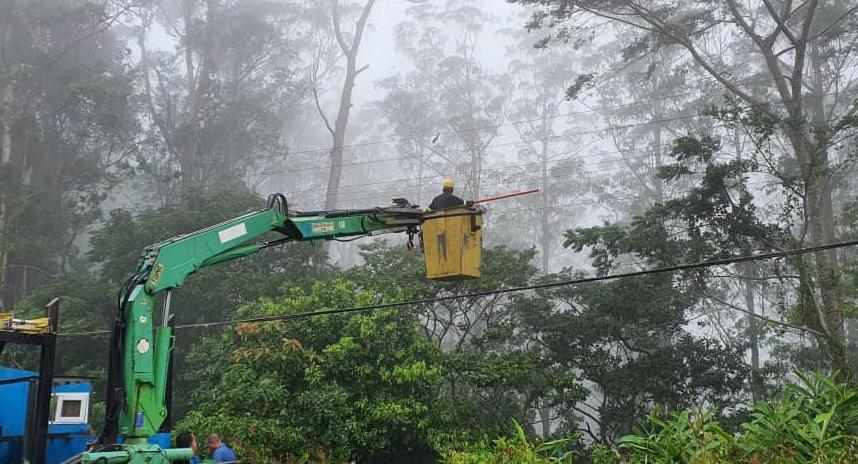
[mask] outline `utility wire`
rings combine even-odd
[[[581,135],[598,134],[608,130],[619,130],[681,120],[698,118],[706,116],[701,114],[688,114],[655,120],[636,123],[549,136],[532,138],[515,142],[487,146],[482,149],[497,148],[530,143],[535,141],[570,138]],[[314,187],[285,193],[294,193],[315,192],[308,195],[322,195],[326,192],[335,191],[341,191],[347,188],[355,188],[424,179],[435,179],[451,175],[448,173],[444,175],[425,176],[421,178],[403,178],[355,184],[344,185],[333,188],[325,187]],[[594,153],[549,161],[558,162],[570,159],[575,159],[646,150],[659,147],[652,145],[642,147]],[[414,156],[407,156],[347,163],[340,165],[370,165],[387,161],[416,160]],[[130,182],[137,185],[151,185],[178,184],[181,180],[175,179],[166,179],[154,180],[143,179]],[[539,163],[540,162],[506,165],[501,165],[479,170],[481,174],[487,171],[501,171],[516,167]],[[319,168],[275,171],[271,173],[288,174],[320,169],[330,169],[330,165],[318,167]],[[575,150],[551,154],[553,156],[578,153],[582,150]],[[600,164],[615,161],[613,159],[599,161],[591,164]],[[822,122],[832,122],[839,121],[839,118],[830,118]],[[718,124],[712,127],[725,127],[727,124]],[[842,94],[858,95],[858,92],[844,93]],[[458,152],[466,153],[470,149],[462,149]],[[643,155],[636,158],[642,158],[649,155]],[[626,159],[635,159],[635,157],[629,157]],[[205,164],[217,164],[215,163],[200,163]],[[259,174],[267,174],[265,171]],[[300,197],[306,195],[294,195]]]
[[[503,127],[532,122],[556,119],[587,114],[596,114],[602,111],[622,108],[691,96],[701,96],[727,90],[717,82],[709,81],[714,87],[707,89],[664,96],[624,103],[568,112],[544,117],[525,119],[473,127],[436,132],[436,133],[378,140],[343,145],[336,147],[322,147],[300,150],[279,154],[240,158],[229,160],[220,160],[192,163],[186,165],[191,167],[211,164],[232,163],[242,161],[307,154],[326,153],[334,148],[341,149],[350,149],[411,141],[447,135],[452,135],[469,132],[476,132],[497,129]],[[761,79],[739,83],[735,85],[742,87],[775,82],[775,79]],[[830,92],[824,95],[849,95],[851,92]],[[823,71],[815,71],[804,74],[809,75],[820,73]],[[843,69],[858,66],[857,64],[845,67]],[[699,80],[690,84],[700,83]]]
[[[529,172],[525,172],[514,179],[506,180],[490,178],[485,180],[489,181],[495,186],[503,186],[507,188],[525,185],[531,186],[533,182],[542,180],[551,181],[571,178],[610,172],[616,172],[616,168],[612,166],[601,169],[586,170],[577,166],[562,167],[561,169],[566,174],[554,174],[543,176],[536,170],[531,172],[538,172],[534,175],[527,175]],[[394,187],[384,191],[356,192],[348,192],[339,195],[339,203],[373,201],[384,195],[389,197],[410,194],[416,188],[436,185],[436,181],[414,185],[409,185]],[[291,198],[299,202],[324,201],[324,195],[317,194],[302,196],[292,196]],[[592,163],[591,165],[606,163],[615,164],[623,161],[642,157],[629,158],[622,159],[612,159],[597,163]],[[629,168],[645,168],[645,163],[636,163]],[[769,182],[762,183],[748,183],[748,185],[762,185]],[[496,194],[505,193],[499,189],[496,189]],[[483,192],[484,197],[487,192]]]
[[[545,156],[552,159],[545,161],[536,161],[512,164],[504,164],[485,168],[480,170],[480,174],[509,170],[531,166],[540,166],[544,164],[554,164],[588,158],[627,153],[641,152],[652,149],[668,149],[671,144],[654,144],[640,147],[597,152],[575,156],[559,157],[565,155],[576,155],[583,150],[579,148],[549,154]],[[403,188],[410,188],[435,184],[429,180],[435,180],[447,177],[454,177],[457,173],[448,172],[417,177],[399,178],[381,181],[342,185],[336,188],[316,187],[280,192],[292,199],[299,196],[324,195],[328,191],[336,190],[342,195],[345,189],[358,189],[362,192],[366,190],[365,187],[397,183],[420,182],[403,186]],[[411,156],[406,157],[386,158],[361,162],[352,164],[370,165],[376,163],[396,161],[419,161],[417,157]],[[646,158],[652,155],[647,154],[632,157],[612,158],[591,163],[590,165],[604,164],[610,162]],[[293,174],[306,171],[302,169],[294,170],[286,169],[282,170],[266,171],[260,173],[265,175],[280,174]],[[317,168],[312,168],[307,170],[329,169],[330,165]]]
[[[780,258],[846,247],[858,246],[858,239],[852,240],[782,251],[703,261],[603,276],[598,276],[485,291],[453,295],[353,307],[344,307],[325,310],[301,312],[274,316],[266,316],[180,325],[175,326],[177,330],[208,328],[231,325],[291,320],[328,315],[379,310],[406,306],[428,304],[446,301],[495,295],[605,281],[626,278],[704,268],[762,260]],[[57,334],[66,337],[75,337],[110,334],[108,330]]]
[[[659,119],[596,129],[583,130],[526,139],[487,145],[479,149],[484,150],[507,147],[526,144],[538,141],[567,139],[584,135],[597,135],[609,130],[620,130],[692,119],[704,118],[709,116],[698,113],[690,113],[682,115],[667,117]],[[279,154],[252,156],[228,159],[195,162],[186,164],[185,167],[194,167],[250,161],[281,157],[286,157],[297,154],[307,153],[307,151],[297,151],[284,154]],[[343,166],[358,165],[386,161],[413,159],[413,157],[398,157],[386,159],[338,163],[334,166]],[[441,154],[467,153],[475,149],[471,148],[460,148],[445,151]],[[329,169],[331,164],[305,170]],[[343,145],[342,148],[350,148],[361,144]],[[550,119],[561,116],[548,116],[541,119]],[[383,142],[376,142],[373,144],[380,144]],[[323,150],[329,151],[330,147]],[[320,149],[314,149],[314,153]],[[567,116],[573,113],[566,113]]]
[[[494,186],[503,186],[507,188],[516,188],[513,186],[536,186],[533,182],[544,180],[553,181],[575,177],[579,177],[616,171],[615,167],[610,166],[606,168],[587,170],[582,167],[610,163],[616,164],[625,161],[649,157],[647,155],[635,157],[615,158],[585,165],[578,169],[578,166],[560,167],[565,174],[553,174],[545,176],[538,174],[530,176],[525,174],[538,172],[538,170],[524,172],[521,176],[511,180],[490,179]],[[434,185],[435,183],[430,182],[414,185],[396,186],[384,191],[356,192],[347,192],[340,195],[341,203],[353,202],[376,201],[381,195],[394,196],[412,194],[414,189]],[[536,209],[550,209],[568,206],[577,206],[583,204],[599,204],[599,199],[583,203],[552,205],[540,208],[527,208],[510,210],[509,212],[524,211],[530,211]],[[746,182],[746,186],[760,186],[769,185],[778,180],[776,179]],[[296,196],[291,197],[299,201],[308,202],[315,200],[322,201],[324,198],[316,198],[312,195],[302,196]],[[646,195],[629,198],[618,198],[614,200],[627,200],[648,197],[656,199],[657,195]],[[628,168],[642,168],[647,167],[645,163],[628,164]],[[843,174],[858,172],[854,170],[842,170]],[[490,209],[494,213],[507,211],[496,209]],[[721,152],[735,157],[736,153]],[[566,158],[566,160],[574,160],[577,158]],[[504,193],[498,189],[496,193]]]
[[[281,192],[291,200],[300,199],[309,199],[315,196],[323,196],[329,191],[338,191],[341,198],[347,198],[350,193],[365,193],[366,187],[379,186],[386,184],[405,183],[402,187],[392,186],[387,188],[398,188],[409,189],[437,184],[436,180],[448,177],[455,177],[458,173],[448,173],[426,175],[418,177],[409,177],[378,181],[342,185],[336,188],[316,187]],[[651,149],[668,149],[670,144],[654,145],[640,147],[598,152],[574,156],[583,150],[576,149],[548,154],[550,160],[511,164],[504,164],[482,169],[478,171],[481,175],[487,173],[501,173],[519,168],[566,162],[589,158],[628,153],[641,152]],[[649,158],[650,154],[643,155],[615,157],[588,163],[582,166],[600,165],[638,159]],[[141,180],[129,182],[136,185],[149,185],[161,183],[175,183],[180,181],[174,180]],[[407,160],[416,161],[415,157],[388,158],[359,163],[365,165],[397,160]],[[264,175],[279,174],[295,174],[303,170],[277,170],[259,173]],[[537,169],[515,174],[524,174],[540,171]],[[347,191],[346,189],[356,190],[355,192]],[[558,158],[564,155],[574,155]]]

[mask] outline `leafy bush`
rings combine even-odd
[[[836,383],[832,377],[815,375],[811,378],[800,376],[800,383],[787,385],[782,401],[772,404],[758,404],[752,409],[752,422],[743,424],[744,434],[738,439],[738,446],[744,452],[765,462],[778,460],[782,462],[847,462],[850,455],[855,456],[858,449],[858,438],[854,435],[858,427],[858,390]]]
[[[685,411],[671,414],[670,419],[666,420],[659,419],[657,410],[650,415],[648,420],[651,427],[650,431],[624,437],[620,441],[620,448],[629,451],[629,462],[662,462],[705,463],[730,462],[729,455],[735,445],[734,438],[715,422],[711,421],[711,414]]]
[[[858,438],[854,435],[858,427],[858,390],[836,383],[833,376],[816,375],[809,377],[798,375],[799,382],[786,385],[780,400],[773,403],[757,403],[750,408],[751,420],[743,424],[738,434],[729,433],[712,419],[712,413],[686,412],[671,413],[669,420],[660,418],[656,412],[649,417],[649,428],[622,438],[619,445],[630,463],[697,463],[701,464],[737,462],[764,463],[833,463],[858,462]]]
[[[545,463],[572,464],[573,452],[566,450],[567,446],[578,437],[573,437],[546,442],[536,445],[532,444],[528,439],[523,429],[518,423],[514,422],[515,432],[512,436],[498,438],[489,443],[484,440],[478,443],[467,451],[457,451],[448,453],[442,463],[449,464],[541,464]]]
[[[179,427],[197,432],[199,437],[216,430],[228,439],[240,455],[257,463],[282,461],[306,455],[319,462],[400,462],[406,458],[413,463],[437,461],[436,441],[443,441],[442,433],[453,434],[463,421],[453,403],[442,395],[442,351],[425,337],[414,314],[388,310],[369,313],[337,314],[261,324],[245,324],[232,331],[206,337],[193,349],[189,360],[199,367],[191,372],[196,389],[190,397],[194,410],[182,420]],[[296,289],[278,300],[261,300],[242,309],[242,316],[274,316],[370,303],[375,295],[359,290],[353,282],[337,279],[317,283],[309,293]]]

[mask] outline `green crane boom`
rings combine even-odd
[[[424,219],[425,212],[403,200],[396,200],[394,207],[302,213],[290,213],[284,196],[277,194],[269,197],[268,207],[189,234],[179,236],[151,245],[145,249],[136,273],[129,278],[120,299],[119,309],[113,332],[109,365],[107,418],[101,441],[115,443],[117,434],[123,437],[123,445],[110,445],[82,454],[81,463],[164,463],[191,458],[190,449],[163,449],[148,442],[160,429],[168,414],[166,401],[173,337],[171,325],[170,298],[172,290],[181,287],[189,275],[204,267],[254,254],[264,248],[291,241],[317,241],[394,232],[405,232],[413,236]],[[154,325],[154,296],[162,291],[166,293],[159,325]],[[264,241],[267,235],[275,235],[276,239]]]

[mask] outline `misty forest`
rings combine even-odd
[[[858,463],[858,0],[0,0],[0,313],[36,319],[50,300],[60,298],[54,375],[86,377],[93,385],[87,423],[92,450],[108,442],[112,423],[135,419],[127,404],[149,387],[135,354],[147,352],[123,315],[139,291],[158,284],[162,269],[144,267],[146,247],[254,212],[272,208],[295,220],[350,214],[372,221],[396,200],[425,213],[446,182],[482,216],[480,278],[428,279],[420,233],[296,240],[260,251],[193,263],[193,275],[150,297],[156,320],[169,304],[173,333],[164,433],[194,432],[198,457],[213,459],[205,437],[216,432],[243,463]],[[2,367],[38,371],[38,349],[7,343],[0,357]],[[133,374],[141,390],[112,389],[113,359],[124,382]],[[134,431],[119,429],[133,443],[146,426],[138,412]],[[537,189],[534,193],[471,205],[470,201]]]

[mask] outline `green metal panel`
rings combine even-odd
[[[189,274],[195,272],[207,262],[221,262],[215,258],[222,254],[228,254],[227,260],[255,253],[258,249],[247,249],[245,253],[234,253],[235,249],[272,231],[280,231],[286,235],[285,225],[289,219],[273,210],[264,210],[245,215],[188,235],[180,236],[155,245],[152,248],[156,253],[146,285],[147,292],[154,293],[169,288],[180,288]]]
[[[163,358],[168,358],[171,347],[169,327],[160,327],[159,336],[155,343],[153,324],[153,297],[143,290],[143,285],[139,285],[132,293],[129,304],[131,309],[125,312],[125,323],[126,329],[123,353],[123,385],[125,392],[125,406],[119,416],[119,432],[124,436],[127,443],[145,443],[148,437],[157,433],[167,414],[162,393],[159,398],[158,391],[163,392],[166,385],[167,373],[167,364]],[[155,359],[160,359],[156,364]]]
[[[301,233],[301,240],[324,240],[338,237],[360,235],[388,228],[384,221],[388,216],[384,214],[369,215],[334,217],[322,217],[318,216],[293,218],[292,222]]]
[[[166,464],[180,460],[190,460],[193,456],[193,451],[188,448],[162,449],[156,445],[145,444],[124,446],[121,451],[98,452],[84,453],[81,457],[81,464]]]

